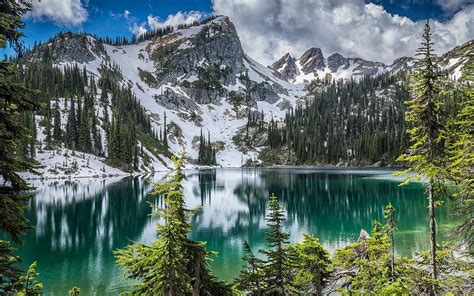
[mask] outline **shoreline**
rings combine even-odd
[[[394,171],[403,170],[403,167],[397,167],[387,166],[383,167],[373,166],[348,166],[326,165],[318,166],[320,165],[274,165],[270,166],[224,166],[197,166],[184,169],[187,171],[211,170],[224,169],[298,169],[321,170],[361,170]],[[157,173],[170,172],[172,169],[161,170],[149,172],[135,173],[109,174],[93,175],[80,175],[76,176],[72,175],[65,175],[51,176],[25,177],[25,181],[36,181],[61,180],[84,179],[105,179],[119,177],[131,177],[151,175]]]

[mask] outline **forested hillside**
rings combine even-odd
[[[268,126],[268,140],[269,148],[260,155],[264,163],[313,164],[371,165],[377,162],[381,165],[393,164],[395,160],[406,145],[404,116],[405,108],[403,101],[408,95],[406,72],[400,72],[395,75],[385,74],[374,77],[367,76],[358,81],[350,81],[346,83],[342,81],[333,81],[326,85],[310,85],[310,92],[314,98],[304,106],[298,107],[294,110],[289,110],[283,122],[271,121]],[[286,149],[286,153],[279,153]]]
[[[31,99],[44,106],[37,113],[24,113],[24,123],[32,132],[34,136],[27,142],[23,144],[23,153],[25,157],[35,158],[36,151],[53,151],[57,149],[64,148],[74,151],[82,152],[106,158],[106,162],[110,165],[129,172],[146,170],[151,157],[160,159],[161,155],[170,156],[166,145],[166,128],[164,134],[152,129],[149,117],[129,87],[118,82],[121,74],[117,66],[103,64],[100,69],[101,76],[96,77],[87,72],[86,68],[80,69],[77,64],[70,66],[66,65],[61,68],[53,66],[52,62],[46,59],[39,63],[23,63],[14,79],[36,91],[31,94]]]

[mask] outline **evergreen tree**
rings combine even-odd
[[[395,259],[395,249],[394,232],[397,230],[395,218],[395,209],[390,202],[386,207],[384,211],[384,217],[386,220],[385,229],[385,233],[390,237],[391,251],[390,265],[391,277],[393,281],[395,278],[395,269],[394,265]]]
[[[59,107],[57,101],[54,106],[53,113],[53,141],[55,145],[55,146],[59,146],[61,144],[62,136],[61,121]]]
[[[42,295],[43,284],[37,281],[37,277],[40,275],[36,271],[36,262],[33,262],[29,267],[26,274],[19,277],[19,279],[15,285],[17,286],[17,291],[18,291],[17,295],[31,296]]]
[[[269,249],[260,250],[266,257],[265,264],[263,270],[265,287],[264,288],[264,295],[290,295],[296,292],[296,290],[292,282],[293,278],[292,268],[293,266],[288,249],[289,245],[289,234],[284,232],[283,233],[282,224],[285,219],[285,215],[283,210],[276,197],[272,195],[269,200],[268,211],[269,212],[266,219],[268,228],[265,238],[267,242]]]
[[[417,173],[407,176],[407,181],[420,176],[426,177],[428,181],[427,186],[430,230],[430,264],[431,276],[433,280],[437,280],[436,255],[437,248],[436,241],[436,231],[435,208],[438,204],[437,200],[444,194],[443,186],[445,179],[446,157],[445,152],[445,134],[442,122],[442,103],[439,91],[440,75],[437,70],[434,60],[431,37],[431,29],[428,21],[425,28],[421,45],[417,52],[419,58],[415,66],[411,79],[411,92],[414,97],[407,101],[409,110],[406,115],[406,121],[414,126],[408,130],[411,141],[411,145],[406,154],[400,155],[399,160],[405,162],[410,168],[403,173],[413,171]],[[433,294],[436,288],[433,284]]]
[[[263,261],[255,256],[250,247],[246,239],[243,244],[245,255],[242,259],[244,260],[245,264],[238,277],[235,281],[236,288],[245,293],[258,296],[263,295]]]
[[[457,195],[455,213],[464,218],[464,220],[456,231],[462,241],[467,244],[472,253],[474,249],[474,153],[474,74],[474,59],[471,58],[466,65],[460,81],[460,91],[456,92],[456,96],[460,96],[460,103],[461,109],[456,116],[449,128],[449,158],[450,162],[449,171],[450,179],[459,184],[460,191]]]
[[[331,274],[331,263],[328,252],[315,236],[304,234],[304,240],[291,247],[290,251],[295,259],[295,277],[294,282],[299,291],[298,294],[321,296],[323,287],[325,286]]]
[[[31,196],[23,193],[31,188],[19,174],[19,172],[34,171],[34,166],[31,160],[25,160],[19,157],[20,149],[20,142],[29,138],[28,130],[22,126],[20,121],[21,115],[38,109],[38,105],[31,99],[32,92],[20,83],[12,82],[12,78],[17,74],[17,66],[3,59],[0,63],[0,118],[0,179],[3,179],[0,183],[0,237],[5,238],[10,237],[14,242],[21,243],[21,237],[29,228],[23,212]],[[31,8],[29,2],[22,0],[15,1],[9,0],[0,2],[0,48],[6,48],[9,44],[20,56],[23,52],[23,47],[20,40],[23,34],[20,30],[25,27],[21,17]],[[12,250],[8,241],[0,240],[0,294],[12,290],[12,284],[19,276],[19,269],[15,266],[19,258],[11,256]]]
[[[142,243],[131,245],[124,249],[115,251],[116,260],[130,278],[142,281],[137,287],[136,293],[147,295],[230,295],[230,289],[224,284],[215,279],[210,272],[207,262],[209,253],[204,248],[204,244],[190,240],[187,236],[191,230],[191,226],[188,220],[191,212],[185,207],[183,189],[181,183],[185,177],[183,172],[185,157],[184,152],[179,158],[175,158],[175,171],[169,180],[165,183],[156,185],[152,194],[163,198],[165,208],[157,209],[157,214],[164,219],[165,223],[157,226],[159,238],[150,246]]]
[[[162,139],[164,147],[168,148],[168,142],[167,125],[167,120],[166,113],[165,111],[164,116],[163,132]]]
[[[75,101],[72,97],[70,100],[70,109],[67,122],[66,141],[67,147],[71,149],[75,150],[78,145],[79,134],[78,131],[78,127],[76,111],[76,105]]]

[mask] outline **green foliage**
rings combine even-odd
[[[135,293],[143,295],[190,295],[195,291],[207,295],[230,295],[230,287],[214,278],[208,267],[208,257],[211,253],[205,250],[204,243],[192,241],[187,237],[192,228],[188,220],[192,212],[185,207],[184,197],[181,183],[185,177],[183,170],[185,158],[184,152],[179,158],[174,158],[175,170],[169,180],[162,184],[156,184],[152,195],[159,196],[164,200],[164,208],[156,208],[156,215],[160,216],[165,222],[157,227],[159,238],[151,245],[140,243],[131,245],[124,249],[115,251],[117,264],[123,269],[129,278],[139,280],[140,284],[136,286]]]
[[[203,165],[207,165],[211,166],[213,165],[217,165],[216,156],[216,151],[213,146],[211,141],[210,140],[210,132],[208,132],[208,139],[206,140],[201,130],[199,141],[198,160],[198,164]]]
[[[264,263],[263,260],[255,256],[250,247],[246,239],[243,244],[245,254],[243,258],[245,264],[240,272],[238,277],[235,281],[235,286],[238,290],[243,291],[252,295],[262,295],[264,282],[263,279],[263,267]]]
[[[322,88],[312,89],[313,100],[305,105],[289,110],[283,122],[277,122],[272,119],[267,128],[269,148],[275,150],[283,148],[290,151],[288,161],[293,164],[328,164],[371,165],[380,161],[380,165],[395,164],[395,160],[406,146],[404,116],[405,107],[403,101],[407,96],[407,84],[405,74],[401,71],[398,75],[386,74],[375,77],[365,77],[357,81],[335,81],[326,85]]]
[[[17,294],[15,295],[22,296],[31,296],[42,295],[43,284],[39,283],[37,280],[38,275],[39,275],[36,271],[36,262],[33,262],[29,267],[26,274],[19,277],[19,279],[15,285],[18,287]]]
[[[341,249],[336,250],[333,260],[334,264],[338,269],[336,273],[342,275],[346,280],[342,287],[338,288],[338,291],[344,294],[350,294],[350,291],[357,291],[362,294],[370,294],[379,291],[389,291],[395,289],[404,293],[408,292],[403,280],[397,280],[403,277],[409,272],[406,267],[409,261],[405,258],[398,258],[396,262],[395,277],[392,281],[390,270],[390,241],[387,235],[379,231],[382,228],[379,222],[374,221],[372,236],[368,238],[360,238],[359,241]]]
[[[462,242],[467,244],[471,252],[474,253],[474,174],[473,170],[474,164],[474,85],[474,60],[471,58],[465,66],[463,74],[459,82],[460,83],[459,90],[454,90],[454,95],[459,99],[461,108],[454,119],[450,122],[449,129],[449,141],[448,150],[450,163],[448,168],[450,180],[458,184],[459,191],[457,194],[455,213],[465,218],[456,231]]]
[[[18,74],[16,65],[3,60],[0,63],[0,189],[0,237],[4,238],[8,237],[17,244],[21,242],[21,236],[30,228],[23,212],[31,196],[24,192],[32,189],[18,172],[34,172],[35,166],[30,158],[34,156],[34,143],[31,139],[35,131],[35,126],[33,118],[34,112],[38,110],[39,106],[32,98],[33,92],[21,83],[14,82],[13,78]],[[17,1],[8,0],[0,2],[0,48],[5,49],[9,44],[21,56],[23,52],[23,47],[20,38],[24,35],[19,30],[25,27],[21,18],[30,8],[29,2],[21,0]],[[19,261],[18,257],[12,256],[13,250],[8,241],[0,240],[0,292],[13,290],[12,284],[20,277],[20,270],[16,266]],[[25,126],[31,127],[31,134]]]
[[[268,230],[265,237],[268,249],[259,250],[266,257],[263,268],[264,282],[264,294],[269,295],[286,295],[297,292],[293,282],[292,263],[292,259],[289,252],[289,234],[283,231],[282,229],[285,218],[284,210],[274,195],[269,198],[268,213],[266,219]]]
[[[11,246],[9,241],[0,240],[0,294],[5,295],[14,291],[14,285],[17,281],[21,270],[18,266],[21,260],[19,257],[11,255],[14,250]]]
[[[80,290],[81,292],[80,288],[76,287],[74,287],[69,291],[69,295],[72,296],[76,296],[80,295]]]
[[[332,271],[331,262],[327,251],[317,238],[309,234],[304,234],[304,240],[295,244],[295,245],[290,248],[290,252],[295,259],[295,272],[294,283],[296,287],[298,287],[299,294],[310,295],[322,295],[322,289],[326,284]]]
[[[409,167],[399,175],[406,175],[406,183],[414,179],[418,179],[422,176],[428,179],[427,187],[430,228],[430,243],[431,253],[430,264],[431,276],[433,280],[437,280],[436,252],[437,248],[436,235],[435,207],[441,204],[440,199],[446,195],[444,186],[447,178],[446,165],[447,156],[445,119],[442,111],[443,103],[440,91],[441,75],[436,68],[431,39],[431,29],[428,21],[425,28],[421,45],[417,52],[419,58],[415,65],[411,78],[410,90],[412,98],[407,101],[408,109],[405,120],[412,126],[408,131],[411,144],[407,152],[397,159]],[[407,172],[415,172],[408,176]],[[436,286],[433,282],[433,291]]]

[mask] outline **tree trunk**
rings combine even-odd
[[[315,283],[315,289],[316,287],[315,294],[317,296],[321,296],[322,294],[322,288],[321,279],[321,275],[318,275]]]
[[[430,233],[430,255],[431,275],[431,279],[436,280],[437,278],[436,254],[436,232],[435,209],[435,201],[433,183],[433,179],[431,179],[428,185],[429,197],[429,211]],[[435,295],[435,284],[433,287],[433,292]]]

